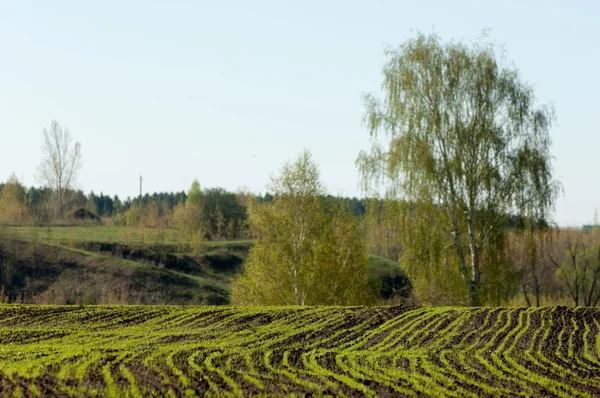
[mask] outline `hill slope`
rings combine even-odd
[[[227,241],[205,242],[200,254],[178,241],[181,237],[173,229],[159,240],[159,231],[150,229],[140,233],[140,229],[97,226],[71,226],[67,227],[5,227],[0,230],[0,303],[5,295],[12,302],[19,300],[27,303],[54,304],[195,304],[221,305],[229,303],[228,287],[231,280],[242,268],[242,264],[252,245],[252,241]],[[383,300],[407,298],[411,291],[410,282],[398,263],[370,255],[369,262],[373,286],[377,288]]]
[[[599,396],[600,389],[600,311],[586,308],[568,309],[563,307],[534,309],[482,308],[333,307],[269,308],[193,307],[68,307],[0,306],[0,388],[6,395],[16,392],[26,395],[126,395],[137,396],[160,395],[192,396],[199,395],[297,394],[372,395],[483,396]]]
[[[30,303],[85,304],[110,303],[117,304],[224,304],[228,302],[227,278],[220,278],[210,271],[203,272],[184,272],[178,269],[169,269],[162,263],[154,263],[142,257],[136,261],[109,253],[94,252],[72,247],[15,240],[1,240],[0,245],[0,283],[4,297],[20,300]]]

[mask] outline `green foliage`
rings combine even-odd
[[[480,305],[489,294],[481,291],[484,286],[499,279],[487,280],[486,266],[499,275],[504,272],[502,249],[504,232],[508,217],[525,216],[543,219],[552,207],[559,187],[552,177],[549,130],[554,117],[552,110],[546,107],[536,108],[533,89],[519,79],[517,70],[500,64],[496,48],[491,44],[442,43],[438,36],[421,34],[401,45],[398,50],[388,49],[388,61],[384,67],[383,102],[369,94],[365,98],[366,112],[365,121],[372,137],[371,151],[360,153],[357,163],[364,178],[365,189],[379,186],[384,181],[390,199],[401,198],[427,210],[422,221],[417,219],[415,226],[422,224],[436,228],[434,247],[439,251],[428,256],[418,255],[422,262],[413,266],[422,268],[433,267],[432,273],[455,281],[457,273],[463,281],[463,289],[471,305]],[[453,268],[435,259],[449,258],[443,251],[448,244],[453,246]],[[405,234],[414,234],[410,228]],[[427,212],[436,216],[432,220]]]
[[[447,241],[446,235],[438,220],[443,219],[444,214],[438,207],[425,203],[410,205],[400,202],[398,211],[403,233],[401,239],[403,250],[400,263],[407,272],[413,284],[415,294],[424,304],[437,305],[468,305],[468,293],[464,288],[464,282],[460,274],[456,271],[458,267],[456,255]]]
[[[84,305],[94,305],[98,304],[98,293],[96,288],[94,287],[89,287],[84,291],[82,296],[81,299],[81,304]]]
[[[126,225],[129,226],[139,226],[141,223],[142,219],[144,216],[144,208],[141,206],[135,205],[137,206],[132,206],[126,213]]]
[[[548,257],[556,268],[557,277],[563,280],[568,294],[572,300],[574,305],[597,306],[600,302],[600,229],[594,228],[590,231],[557,230],[553,236],[555,242],[548,251]]]
[[[338,206],[327,210],[323,199],[324,189],[320,181],[318,168],[308,152],[303,152],[295,162],[286,164],[277,178],[273,179],[271,188],[275,194],[273,201],[265,203],[254,202],[249,205],[249,221],[251,230],[256,242],[252,248],[245,264],[244,273],[232,283],[232,302],[242,304],[293,304],[297,305],[336,304],[363,304],[372,300],[372,293],[368,287],[367,253],[364,232],[359,221],[350,214],[347,208]]]
[[[211,240],[238,239],[247,237],[245,229],[247,218],[247,213],[245,205],[239,201],[236,195],[221,188],[210,188],[202,191],[203,217],[205,223],[207,238]]]
[[[202,194],[199,182],[196,178],[192,183],[188,192],[187,204],[190,206],[200,206],[201,204],[202,198]]]
[[[390,302],[396,302],[406,300],[410,298],[412,290],[412,284],[408,276],[398,263],[378,256],[370,255],[369,258],[370,277],[381,298]]]
[[[399,261],[402,251],[402,225],[403,203],[399,201],[391,200],[370,199],[366,206],[365,220],[368,231],[368,242],[369,252],[383,257]]]
[[[14,174],[12,174],[2,188],[0,192],[0,224],[20,224],[27,223],[30,219],[30,215],[26,203],[25,189],[23,188]]]

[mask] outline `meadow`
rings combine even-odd
[[[241,307],[123,306],[11,306],[0,306],[0,388],[6,396],[243,396],[251,395],[418,396],[536,396],[591,397],[600,395],[600,310],[588,308],[491,308],[386,306],[382,307]]]
[[[133,245],[175,245],[179,246],[186,243],[186,236],[176,229],[172,228],[149,228],[125,226],[109,226],[92,224],[88,225],[80,224],[76,225],[54,226],[0,226],[0,235],[27,241],[35,240],[57,245],[76,245],[82,243],[127,243]],[[251,245],[251,240],[220,240],[218,241],[205,241],[201,243],[207,248],[220,247],[227,247],[237,245]]]

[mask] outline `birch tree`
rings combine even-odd
[[[55,197],[55,210],[58,217],[62,217],[65,211],[66,195],[69,189],[73,187],[82,164],[81,157],[81,144],[73,141],[68,129],[55,120],[53,120],[49,129],[43,128],[42,161],[38,167],[36,178],[42,184],[52,189]]]
[[[387,62],[383,68],[383,100],[374,95],[365,95],[365,121],[372,140],[371,150],[360,153],[357,162],[367,190],[385,185],[390,197],[443,210],[434,213],[456,255],[456,268],[447,272],[459,272],[468,293],[468,305],[481,305],[482,257],[488,252],[501,251],[496,245],[502,245],[506,219],[510,215],[528,216],[533,213],[546,216],[556,197],[557,186],[552,177],[550,128],[554,117],[553,109],[545,106],[537,107],[533,88],[521,80],[516,69],[502,64],[495,46],[484,43],[467,44],[453,42],[443,43],[437,36],[420,34],[397,48],[386,50]],[[487,255],[488,262],[496,257]]]
[[[351,216],[348,210],[340,207],[327,209],[323,198],[325,190],[320,180],[318,168],[309,152],[304,151],[295,162],[286,164],[282,169],[280,175],[272,180],[270,191],[275,193],[273,201],[266,203],[250,202],[248,210],[250,228],[255,241],[244,265],[244,272],[232,283],[232,302],[236,304],[291,305],[332,305],[365,304],[371,297],[368,287],[368,257],[365,234],[358,220]]]

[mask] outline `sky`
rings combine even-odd
[[[361,94],[380,92],[385,45],[397,46],[419,32],[435,33],[445,40],[474,40],[487,28],[490,38],[506,49],[507,59],[519,69],[520,76],[534,87],[539,104],[554,104],[557,120],[551,131],[555,174],[564,187],[553,218],[561,225],[591,224],[600,201],[599,157],[600,141],[600,1],[258,1],[42,1],[0,0],[0,181],[15,173],[27,186],[40,184],[33,178],[41,157],[42,129],[57,119],[82,146],[83,164],[76,186],[87,193],[91,190],[124,198],[139,193],[139,175],[143,175],[145,192],[187,190],[195,177],[203,187],[244,188],[254,192],[265,192],[270,176],[304,149],[309,149],[320,166],[323,183],[333,195],[360,196],[359,177],[354,162],[360,150],[369,149],[369,135],[362,123],[364,109]]]

